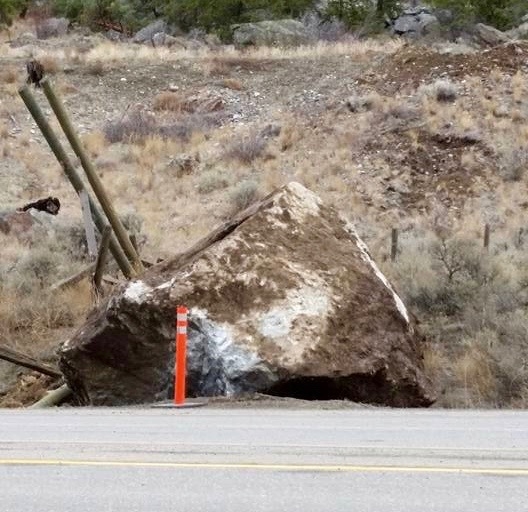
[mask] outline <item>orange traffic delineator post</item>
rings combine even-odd
[[[178,306],[176,309],[176,329],[175,352],[174,393],[173,401],[169,403],[154,404],[153,407],[172,408],[182,408],[203,406],[206,402],[186,402],[186,377],[187,355],[187,337],[188,315],[188,308],[184,306]]]
[[[176,350],[174,400],[175,405],[182,405],[185,403],[186,387],[186,357],[187,335],[187,321],[188,309],[184,306],[177,307],[176,332]]]

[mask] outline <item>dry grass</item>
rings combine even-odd
[[[179,93],[167,91],[165,91],[156,95],[153,100],[153,106],[154,110],[163,110],[175,112],[180,112],[184,109],[185,105],[185,101]]]
[[[107,141],[103,132],[97,131],[96,132],[92,132],[83,136],[82,141],[85,148],[92,157],[97,157],[101,155],[104,150],[107,146]]]
[[[231,90],[240,91],[244,90],[245,88],[242,82],[239,80],[232,78],[224,78],[220,83],[221,86]]]
[[[83,68],[86,73],[90,75],[97,76],[101,76],[105,75],[107,71],[107,67],[106,67],[104,62],[100,60],[95,60],[93,61],[87,62]]]
[[[373,253],[418,318],[429,341],[424,361],[440,392],[440,406],[527,406],[528,398],[525,367],[528,318],[522,305],[526,298],[525,254],[528,228],[525,191],[528,177],[514,168],[520,153],[528,147],[527,72],[493,73],[491,77],[465,77],[463,82],[451,79],[457,90],[455,102],[439,100],[433,80],[423,79],[428,89],[408,85],[384,83],[383,74],[400,42],[351,42],[294,49],[270,49],[203,51],[157,49],[104,42],[86,52],[47,47],[45,52],[61,63],[75,64],[69,79],[75,84],[106,81],[79,75],[94,64],[114,79],[122,66],[151,83],[149,66],[172,65],[189,72],[189,81],[180,86],[186,97],[168,91],[142,101],[157,108],[154,116],[144,108],[137,114],[125,107],[138,101],[133,88],[126,89],[130,97],[108,111],[117,118],[104,129],[105,141],[97,131],[82,138],[110,189],[120,212],[132,205],[143,215],[148,238],[142,253],[153,259],[186,249],[234,212],[281,185],[295,179],[308,186],[357,224]],[[9,204],[40,194],[57,194],[64,201],[65,215],[78,215],[78,203],[39,137],[24,110],[16,110],[16,83],[3,83],[0,107],[14,114],[22,129],[18,132],[6,116],[0,151],[11,157],[0,170],[13,178],[0,192]],[[253,99],[252,91],[274,91],[275,72],[290,66],[325,69],[320,82],[300,85],[289,75],[288,97],[278,99],[270,93]],[[217,93],[227,98],[225,115],[188,113],[181,103],[193,96],[208,99],[204,92],[215,94],[219,87],[228,88]],[[55,314],[39,313],[34,322],[66,330],[69,317],[59,308]],[[401,227],[401,255],[396,265],[389,264],[390,228]],[[2,259],[23,260],[26,248],[4,243]],[[483,222],[492,224],[492,245],[489,255],[481,255]],[[24,60],[27,50],[5,47],[0,47],[0,57]],[[24,301],[27,289],[41,290],[34,277],[21,287],[17,300]],[[230,117],[236,107],[237,111],[252,103],[240,121]],[[86,127],[105,122],[104,116],[96,120],[87,113]],[[323,94],[317,102],[311,100],[311,89]],[[75,101],[83,102],[84,88],[81,84]],[[462,266],[450,276],[448,267],[458,262]],[[349,70],[345,80],[340,74],[340,68]],[[335,70],[327,63],[337,56]],[[168,87],[169,78],[154,89]],[[25,326],[16,340],[22,344]],[[447,240],[444,250],[439,242],[440,238]],[[32,179],[17,183],[19,178],[28,176]],[[204,72],[221,78],[208,79]]]
[[[259,184],[256,181],[249,179],[238,184],[230,193],[231,212],[235,213],[246,208],[260,198]]]
[[[491,407],[519,404],[528,383],[528,373],[525,369],[528,352],[525,333],[528,326],[528,316],[523,307],[528,275],[524,269],[526,257],[517,232],[516,245],[503,243],[504,234],[515,241],[514,233],[495,234],[495,243],[488,252],[483,252],[480,226],[467,222],[460,233],[456,226],[437,231],[442,238],[430,231],[409,232],[400,242],[401,253],[396,264],[386,266],[386,270],[393,278],[405,301],[422,320],[422,328],[433,344],[426,353],[425,363],[441,392],[440,406]]]
[[[17,68],[13,66],[7,66],[0,71],[0,83],[9,84],[15,84],[19,82],[21,74]]]
[[[52,55],[47,54],[40,57],[39,60],[43,67],[46,74],[53,75],[58,73],[61,69],[61,63],[59,59]]]
[[[265,153],[268,143],[267,139],[259,132],[253,131],[245,135],[235,137],[224,149],[224,158],[238,161],[244,164],[248,165],[258,158],[262,157]]]

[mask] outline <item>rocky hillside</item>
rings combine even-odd
[[[49,287],[85,264],[79,202],[19,98],[17,89],[25,80],[25,61],[32,56],[43,62],[119,211],[135,221],[144,258],[154,261],[184,250],[236,211],[273,189],[293,180],[303,183],[353,222],[388,275],[392,276],[431,342],[426,362],[446,405],[527,405],[528,375],[523,362],[528,353],[524,337],[528,324],[524,309],[525,284],[526,174],[528,163],[528,42],[516,41],[483,48],[459,44],[437,43],[426,46],[390,39],[318,44],[289,49],[264,48],[242,51],[210,44],[165,47],[108,41],[101,36],[77,32],[40,41],[26,33],[30,27],[19,26],[2,35],[0,50],[0,208],[11,211],[35,199],[48,196],[60,197],[62,209],[55,219],[39,216],[46,229],[31,240],[0,233],[2,248],[1,275],[0,342],[54,360],[54,349],[80,321],[92,299],[87,285],[49,296]],[[400,240],[396,261],[389,261],[391,229],[398,228]],[[491,242],[487,251],[481,250],[484,225],[491,227]],[[34,91],[39,103],[49,112],[42,92]]]

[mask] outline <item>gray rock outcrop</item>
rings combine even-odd
[[[285,46],[283,47],[297,46],[313,42],[313,39],[308,30],[301,22],[290,19],[284,19],[282,20],[264,21],[253,23],[248,23],[233,25],[233,41],[235,45],[239,47],[254,46]]]
[[[352,226],[312,193],[297,183],[291,183],[236,216],[187,252],[147,270],[140,278],[126,285],[104,305],[92,313],[86,323],[60,350],[61,368],[69,385],[84,403],[113,405],[150,402],[168,397],[173,379],[175,306],[182,304],[189,306],[188,385],[190,396],[234,395],[254,391],[301,398],[342,399],[398,406],[428,406],[433,400],[429,380],[424,374],[421,356],[421,340],[412,317],[397,294],[371,258],[367,248]]]
[[[521,40],[528,39],[528,20],[527,20],[519,26],[504,33],[507,35],[507,36],[513,40]]]
[[[505,33],[491,26],[481,23],[479,23],[474,26],[474,33],[476,38],[479,43],[491,46],[494,46],[505,43],[512,39]]]
[[[167,23],[163,20],[158,20],[151,23],[141,29],[135,34],[133,38],[133,42],[137,43],[141,43],[150,42],[155,35],[159,33],[165,33],[167,30]]]
[[[403,11],[391,24],[391,29],[394,34],[414,38],[422,37],[437,32],[439,28],[439,22],[436,16],[431,13],[432,12],[425,8],[411,8]]]

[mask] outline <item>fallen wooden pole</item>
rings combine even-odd
[[[86,267],[81,270],[75,274],[56,283],[51,286],[51,290],[54,291],[62,289],[71,286],[75,285],[83,279],[91,275],[96,267],[96,262]]]
[[[40,362],[33,358],[7,347],[0,345],[0,359],[2,359],[12,363],[38,372],[45,375],[56,378],[62,377],[62,374],[57,370],[45,364]]]
[[[28,408],[32,408],[30,409],[51,407],[59,404],[72,395],[72,391],[67,384],[64,384],[57,389],[47,392],[45,396],[35,403]]]

